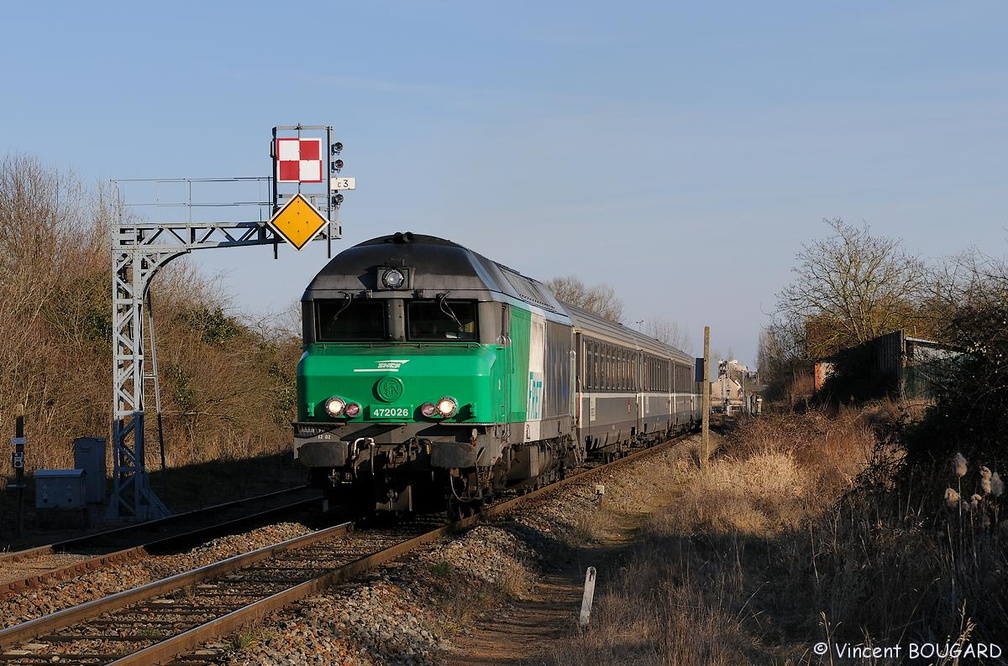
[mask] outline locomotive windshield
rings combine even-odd
[[[321,342],[364,341],[378,341],[387,339],[385,308],[385,301],[352,299],[348,300],[317,301],[316,321],[317,325],[317,340]]]
[[[443,341],[448,340],[473,341],[477,339],[477,302],[442,299],[432,301],[422,300],[408,301],[406,307],[408,339],[418,341]]]

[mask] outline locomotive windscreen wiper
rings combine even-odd
[[[458,327],[459,332],[463,331],[464,327],[458,318],[446,302],[446,298],[452,292],[448,291],[438,295],[438,302],[440,309],[452,319]]]
[[[387,330],[385,312],[385,301],[354,297],[352,293],[338,292],[339,298],[316,300],[317,341],[325,342],[374,341],[387,339]]]
[[[337,320],[342,313],[349,307],[353,297],[352,294],[346,292],[342,292],[343,298],[344,296],[344,301],[340,308],[332,315],[332,321]]]

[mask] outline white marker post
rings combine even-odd
[[[588,627],[593,601],[596,576],[596,571],[595,567],[588,567],[586,573],[583,597],[579,623],[581,629],[584,630]]]

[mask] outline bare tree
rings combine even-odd
[[[72,464],[71,438],[85,434],[108,435],[113,332],[110,290],[111,258],[109,242],[111,225],[125,213],[118,198],[103,189],[93,193],[69,173],[52,170],[30,157],[0,156],[0,424],[10,424],[18,407],[23,404],[33,447],[27,460],[27,468],[66,468]],[[278,441],[283,441],[296,405],[295,372],[301,340],[228,313],[226,294],[192,265],[180,262],[165,267],[156,280],[154,300],[167,455],[172,466],[214,459],[252,458],[276,451]]]
[[[645,334],[669,345],[685,351],[691,350],[693,346],[692,340],[688,333],[680,327],[678,323],[673,321],[661,318],[644,320],[642,331]]]
[[[551,290],[558,300],[583,309],[597,315],[613,321],[619,322],[624,313],[624,305],[610,285],[602,284],[588,287],[574,276],[551,278],[545,284]]]
[[[824,220],[832,231],[831,235],[807,245],[798,253],[793,282],[777,294],[779,329],[804,339],[805,353],[812,358],[833,353],[840,349],[856,345],[910,324],[918,314],[926,279],[925,267],[922,261],[900,249],[900,241],[872,235],[867,226],[856,227],[838,219]]]
[[[66,370],[74,364],[62,365],[67,356],[73,357],[63,337],[74,332],[72,326],[86,301],[77,285],[90,286],[90,271],[108,257],[107,251],[101,255],[92,254],[95,244],[91,236],[83,187],[73,175],[50,170],[33,158],[7,155],[0,162],[0,303],[4,304],[0,317],[0,414],[23,404],[34,424],[54,424],[79,407],[80,400],[66,401],[64,389],[80,379],[78,372]],[[61,367],[62,374],[53,371]]]
[[[796,332],[776,321],[760,332],[757,356],[757,368],[762,382],[768,386],[768,397],[772,399],[784,399],[790,404],[794,404],[797,386],[804,375],[810,371],[804,351],[804,341]]]

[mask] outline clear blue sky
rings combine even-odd
[[[4,99],[0,107],[0,151],[28,154],[51,166],[72,168],[87,182],[129,177],[267,176],[269,131],[275,124],[332,124],[345,145],[345,173],[359,180],[343,208],[344,246],[400,229],[443,235],[538,279],[573,273],[587,283],[609,282],[627,304],[626,322],[655,317],[677,321],[698,344],[708,323],[714,348],[753,363],[759,331],[803,244],[826,233],[823,217],[868,223],[876,234],[905,239],[906,249],[932,258],[978,245],[999,253],[1006,240],[1005,184],[1008,180],[1008,6],[1002,2],[834,2],[580,2],[156,3],[18,3],[3,10]],[[283,310],[326,260],[319,246],[299,253],[284,248],[278,262],[266,248],[199,252],[192,258],[209,273],[221,273],[237,310]]]

